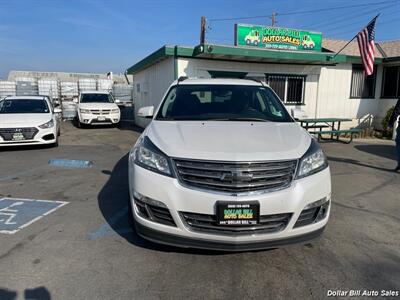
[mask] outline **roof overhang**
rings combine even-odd
[[[329,52],[299,51],[290,51],[265,49],[246,47],[231,46],[207,44],[192,47],[176,46],[164,46],[159,49],[134,65],[127,70],[127,74],[134,74],[158,62],[171,57],[182,57],[203,59],[220,60],[242,62],[265,63],[302,64],[300,65],[335,65],[341,63],[362,63],[361,58],[356,56],[349,56],[341,54],[334,56],[336,54]],[[378,64],[382,63],[382,58],[376,58],[374,63]]]
[[[247,47],[227,46],[208,44],[195,47],[199,50],[195,51],[198,53],[196,57],[202,58],[215,59],[230,60],[235,61],[275,63],[310,64],[315,64],[319,65],[322,64],[330,65],[341,62],[345,62],[345,55],[337,55],[333,61],[331,53],[318,52],[292,51],[277,50],[254,48]]]

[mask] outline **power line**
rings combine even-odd
[[[334,27],[340,27],[347,26],[346,22],[338,24],[339,22],[348,20],[351,21],[355,21],[357,17],[360,20],[367,15],[371,13],[372,15],[372,13],[376,14],[378,11],[382,11],[389,8],[393,7],[393,4],[391,5],[378,8],[370,9],[354,14],[352,13],[351,15],[339,18],[340,19],[332,20],[327,22],[317,23],[313,25],[316,27],[320,27],[324,28],[328,27],[332,25],[339,25]]]
[[[362,4],[352,5],[337,7],[324,8],[320,9],[304,11],[297,11],[286,13],[278,14],[281,15],[289,15],[302,14],[318,12],[335,10],[349,8],[362,7],[369,6],[367,7],[380,5],[382,4],[399,2],[399,0],[391,0],[389,1],[383,1],[374,3]]]
[[[357,32],[357,29],[352,30],[348,30],[339,32],[336,32],[328,35],[333,37],[335,34],[335,36],[342,35],[346,34],[351,33],[359,32],[362,28],[359,28]],[[400,18],[395,18],[393,19],[387,20],[383,22],[377,22],[377,27],[378,25],[387,24],[393,23],[400,20],[398,19]]]
[[[355,25],[359,26],[363,24],[362,22],[365,22],[365,24],[370,20],[371,16],[363,16],[363,18],[357,18],[357,20],[353,22],[347,23],[342,23],[342,24],[338,26],[325,28],[323,31],[326,32],[335,32],[335,30],[340,29],[344,29],[342,28],[347,27]],[[396,12],[386,13],[382,13],[380,17],[377,22],[377,24],[381,24],[381,23],[379,19],[381,19],[384,17],[386,17],[394,14],[394,13],[398,14],[397,10]],[[354,20],[354,18],[351,19]]]
[[[391,0],[387,1],[383,1],[374,3],[363,4],[351,5],[335,7],[316,9],[312,10],[296,11],[285,13],[276,13],[276,15],[283,16],[293,15],[300,14],[305,14],[318,12],[327,11],[337,10],[351,8],[370,6],[378,6],[382,4],[393,3],[399,2],[400,0]],[[254,19],[268,18],[272,16],[268,15],[260,15],[258,16],[248,16],[242,17],[222,18],[218,18],[210,19],[208,20],[214,22],[225,21],[233,21],[237,20]]]

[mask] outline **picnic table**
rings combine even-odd
[[[354,128],[352,129],[348,129],[344,130],[340,129],[342,122],[349,122],[353,119],[345,118],[307,118],[298,120],[301,126],[306,129],[309,133],[318,135],[318,141],[323,140],[335,141],[339,141],[345,143],[351,143],[353,139],[353,134],[358,134],[363,130]],[[348,141],[341,140],[339,136],[343,134],[350,134],[350,140]],[[330,134],[330,139],[322,138],[322,134]]]

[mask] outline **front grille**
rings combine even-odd
[[[139,215],[144,218],[154,222],[160,223],[166,225],[173,226],[177,227],[168,209],[162,207],[151,205],[140,200],[135,198],[135,203],[138,209]]]
[[[190,230],[205,233],[209,233],[225,235],[244,235],[266,233],[273,233],[281,231],[285,229],[291,218],[292,214],[290,213],[267,215],[261,215],[259,223],[257,225],[249,226],[223,226],[217,225],[217,220],[215,215],[199,214],[196,213],[180,212],[181,217],[183,221]]]
[[[110,110],[91,110],[90,112],[95,115],[106,115],[110,114]]]
[[[268,191],[282,189],[289,187],[293,179],[297,164],[297,160],[266,162],[221,162],[213,161],[183,160],[174,160],[179,180],[185,185],[203,189],[231,193],[240,193],[256,191]]]
[[[25,140],[32,140],[38,132],[38,129],[34,127],[30,127],[28,128],[0,128],[0,136],[6,141],[12,141],[14,136],[14,134],[22,134]]]

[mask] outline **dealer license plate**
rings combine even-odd
[[[98,116],[97,119],[99,121],[105,121],[106,119],[106,118],[102,116]]]
[[[15,133],[14,133],[12,137],[13,142],[14,141],[18,141],[25,140],[25,138],[23,134],[19,132]]]
[[[251,202],[240,202],[242,203],[218,201],[216,206],[217,216],[217,224],[220,225],[238,226],[249,225],[256,225],[259,221],[259,203],[255,201]]]

